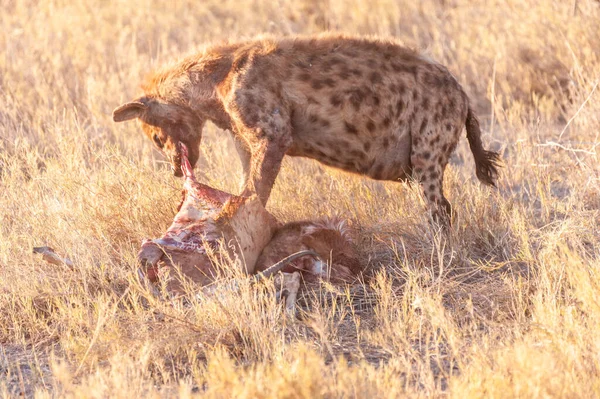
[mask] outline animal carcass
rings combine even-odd
[[[213,282],[218,273],[210,258],[211,253],[218,258],[224,255],[235,260],[241,264],[247,274],[252,274],[257,260],[262,250],[269,242],[277,226],[277,220],[266,211],[257,196],[245,197],[236,196],[210,187],[197,181],[187,157],[187,148],[181,143],[182,169],[185,179],[182,202],[172,224],[161,238],[144,241],[137,257],[142,266],[142,271],[151,282],[156,282],[166,271],[170,271],[170,277],[167,284],[168,291],[172,293],[182,293],[182,276],[203,286]],[[180,268],[180,273],[175,271],[175,267]]]

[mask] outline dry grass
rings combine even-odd
[[[81,397],[197,396],[218,397],[600,397],[600,171],[598,153],[600,142],[600,67],[599,2],[591,0],[567,1],[502,0],[346,1],[289,0],[109,2],[0,0],[0,277],[0,394]],[[346,289],[325,286],[305,297],[305,311],[299,320],[288,320],[268,288],[243,290],[219,299],[198,299],[188,306],[154,300],[135,278],[135,255],[143,238],[160,236],[173,218],[181,186],[134,124],[115,125],[110,119],[111,109],[135,95],[142,75],[158,64],[209,41],[247,37],[266,32],[283,35],[318,32],[329,29],[365,34],[391,35],[449,66],[474,100],[482,120],[486,145],[502,152],[505,166],[496,192],[480,185],[474,178],[474,164],[463,139],[446,176],[447,194],[459,214],[448,240],[434,234],[416,189],[407,185],[374,182],[327,169],[309,160],[286,159],[268,208],[284,222],[334,213],[352,219],[361,231],[361,248],[373,278],[367,283]],[[228,135],[209,125],[198,170],[205,183],[234,191],[241,172]],[[77,266],[73,271],[46,265],[31,253],[32,246],[47,244],[70,256]]]

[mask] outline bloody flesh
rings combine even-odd
[[[215,254],[212,259],[219,258],[225,250],[229,258],[236,259],[235,264],[241,266],[246,273],[252,274],[260,252],[268,244],[277,225],[275,218],[266,211],[257,196],[247,197],[236,196],[208,186],[197,181],[187,157],[187,149],[180,143],[182,158],[181,167],[185,179],[183,192],[184,197],[178,212],[166,233],[161,238],[144,240],[137,258],[142,265],[142,270],[151,281],[156,282],[167,270],[171,271],[167,287],[169,291],[181,293],[181,276],[201,285],[205,285],[214,281],[218,273],[209,254]],[[182,273],[174,273],[173,267],[178,267]]]

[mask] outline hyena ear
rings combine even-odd
[[[141,116],[143,112],[145,112],[148,106],[142,99],[138,99],[131,102],[126,103],[116,108],[113,112],[113,122],[121,122],[133,119]]]

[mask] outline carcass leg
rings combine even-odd
[[[276,276],[274,281],[277,289],[276,296],[278,300],[282,297],[285,297],[285,302],[286,312],[290,315],[295,315],[295,305],[300,285],[301,276],[299,272],[294,272],[292,273],[281,273]]]

